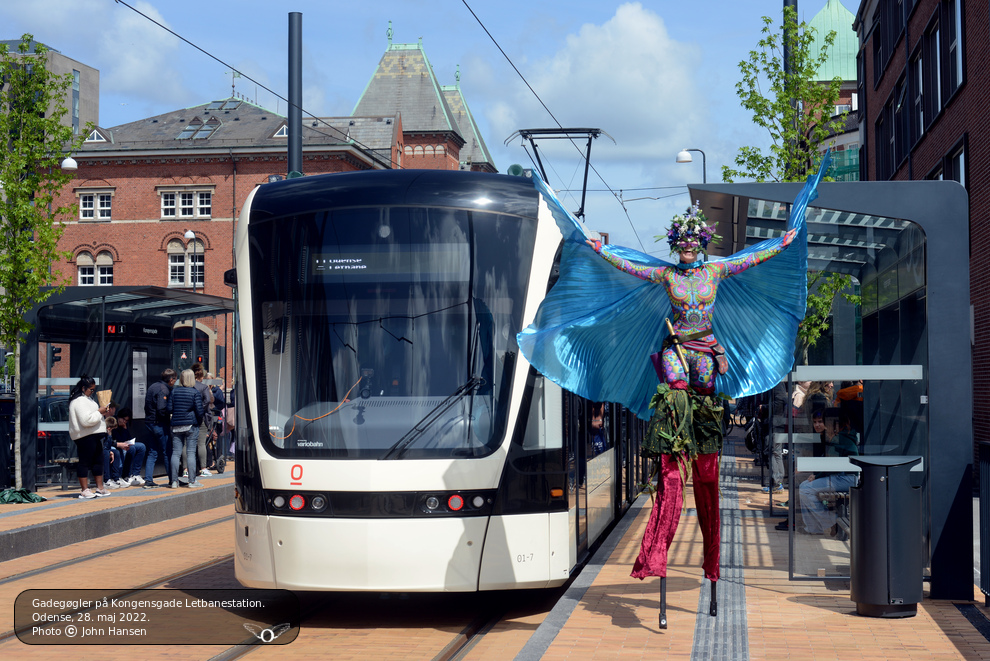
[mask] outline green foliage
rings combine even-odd
[[[847,114],[831,116],[840,95],[842,81],[839,77],[827,82],[817,81],[817,72],[826,61],[836,36],[834,31],[827,34],[819,52],[814,52],[815,30],[798,21],[794,7],[784,7],[783,25],[775,26],[772,18],[763,17],[764,25],[757,50],[751,51],[748,59],[739,63],[742,79],[735,87],[742,106],[752,112],[754,123],[767,131],[772,142],[767,153],[756,147],[742,146],[735,159],[735,169],[723,165],[723,180],[730,183],[736,178],[784,182],[803,181],[818,169],[822,156],[819,150],[830,144],[831,136],[843,128]],[[798,330],[799,353],[807,364],[807,350],[815,344],[829,327],[835,296],[840,294],[849,302],[859,304],[859,297],[844,292],[852,283],[849,275],[809,271],[806,315]],[[783,59],[785,37],[789,46],[790,73],[785,73]]]
[[[0,344],[12,348],[31,327],[24,318],[27,311],[56,290],[42,288],[58,285],[57,290],[63,287],[61,272],[52,266],[69,256],[56,247],[65,227],[59,219],[76,211],[76,206],[55,204],[56,195],[73,176],[59,168],[65,152],[80,149],[85,135],[73,136],[71,127],[60,125],[60,119],[66,114],[65,97],[71,83],[71,75],[57,76],[46,67],[46,48],[35,43],[35,53],[30,53],[32,35],[24,35],[15,53],[0,44],[0,139],[5,143],[6,151],[0,167],[0,282]]]
[[[760,182],[773,181],[781,182],[802,181],[817,168],[821,158],[819,151],[844,124],[846,113],[833,117],[832,113],[839,98],[842,80],[838,78],[824,83],[816,80],[818,69],[827,61],[829,49],[835,41],[836,32],[829,32],[819,52],[812,52],[815,31],[803,22],[798,23],[794,7],[785,7],[783,25],[778,27],[770,17],[763,17],[764,25],[758,50],[750,51],[748,59],[739,63],[743,79],[735,85],[743,107],[752,112],[754,123],[767,131],[772,142],[767,153],[758,147],[742,146],[735,159],[735,168],[722,166],[723,181],[731,183],[739,177]],[[790,74],[784,71],[783,58],[785,25],[789,46]]]
[[[856,305],[861,304],[861,297],[845,292],[852,284],[851,275],[810,270],[807,275],[808,283],[808,293],[806,314],[798,329],[798,347],[804,363],[807,363],[807,353],[817,342],[830,325],[830,319],[835,297],[840,294],[848,303]]]

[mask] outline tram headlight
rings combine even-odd
[[[311,508],[317,511],[321,511],[326,508],[327,502],[325,497],[321,495],[315,495],[311,500]]]
[[[462,509],[464,505],[464,500],[460,495],[454,494],[448,498],[447,504],[450,510],[454,511],[458,511]]]
[[[439,507],[440,503],[439,499],[434,496],[430,496],[426,501],[426,505],[427,509],[431,510],[435,510]]]
[[[484,499],[481,495],[476,495],[472,500],[472,504],[474,508],[479,509],[484,505]]]
[[[276,508],[280,509],[285,507],[286,501],[285,497],[281,495],[278,495],[273,498],[272,503]]]
[[[305,505],[305,498],[301,495],[297,494],[292,496],[289,500],[289,507],[293,510],[297,511],[302,509]]]

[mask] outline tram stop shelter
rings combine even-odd
[[[110,389],[117,405],[133,409],[132,432],[141,440],[144,429],[144,396],[149,385],[157,381],[165,368],[186,369],[199,360],[209,370],[225,367],[226,348],[215,341],[224,337],[226,317],[235,307],[232,299],[168,288],[119,286],[88,287],[73,286],[53,295],[26,315],[33,327],[21,348],[20,373],[22,484],[33,491],[37,484],[64,479],[75,449],[68,435],[67,390],[85,373],[97,380],[99,390]],[[219,331],[214,337],[196,320],[217,319]],[[38,378],[44,361],[46,378]],[[69,374],[64,378],[51,378],[51,374]],[[1,471],[14,461],[0,463]]]
[[[791,375],[791,380],[833,380],[863,381],[857,429],[860,455],[921,455],[921,467],[910,475],[922,492],[922,540],[904,540],[905,544],[920,543],[932,599],[973,599],[973,389],[970,295],[968,195],[961,184],[945,181],[823,183],[807,212],[809,270],[843,273],[854,277],[854,293],[863,296],[860,306],[837,299],[830,334]],[[788,210],[802,183],[692,184],[690,200],[697,200],[724,239],[714,252],[723,256],[784,232]],[[849,542],[791,530],[789,563],[794,581],[849,577]],[[797,442],[800,420],[788,428],[791,443],[789,507],[802,508],[800,488],[813,463],[847,462],[847,458],[816,456],[809,450],[819,438],[811,433],[808,447]],[[842,493],[828,515],[841,523]],[[825,471],[857,470],[825,465]]]

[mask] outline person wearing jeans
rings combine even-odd
[[[202,396],[195,386],[196,380],[192,370],[183,370],[177,386],[173,388],[171,396],[168,401],[167,410],[171,414],[172,432],[172,450],[171,461],[172,481],[170,485],[173,489],[179,487],[178,477],[183,449],[185,449],[187,465],[190,469],[188,487],[204,486],[196,478],[196,456],[199,434],[205,410]]]
[[[161,452],[170,484],[173,479],[167,451],[169,446],[169,421],[168,406],[170,399],[171,390],[176,380],[177,374],[172,368],[166,368],[161,375],[161,380],[148,388],[145,401],[145,410],[146,426],[149,432],[145,473],[144,488],[153,488],[157,486],[153,479],[155,462]]]

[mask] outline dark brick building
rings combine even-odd
[[[863,0],[854,23],[859,37],[858,86],[861,145],[860,167],[863,180],[906,180],[933,179],[956,180],[968,190],[970,202],[970,286],[973,318],[957,320],[971,327],[972,340],[975,441],[990,441],[990,281],[990,140],[990,107],[985,103],[990,84],[990,5],[970,0]]]

